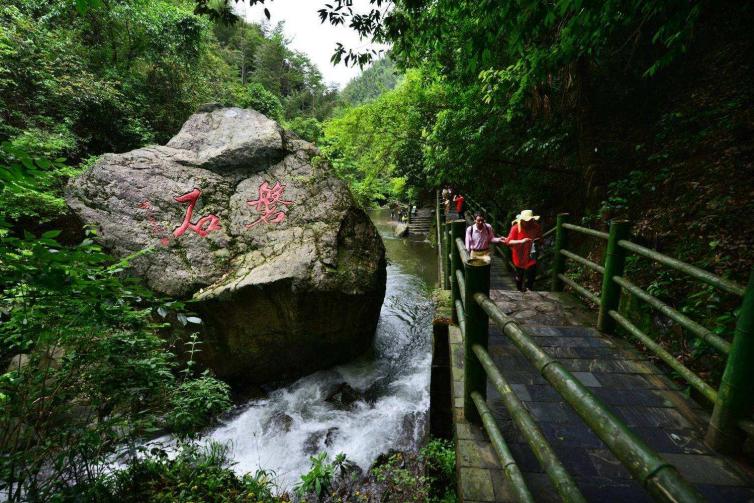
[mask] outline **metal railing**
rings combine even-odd
[[[451,271],[450,275],[454,317],[463,334],[464,346],[464,416],[471,422],[482,425],[487,432],[519,501],[531,501],[531,495],[485,402],[488,378],[500,394],[503,402],[517,428],[524,437],[563,501],[585,501],[578,488],[557,457],[534,420],[512,390],[510,385],[496,367],[487,350],[489,323],[490,318],[592,430],[654,498],[660,501],[703,501],[702,497],[678,472],[675,468],[642,441],[559,362],[539,347],[527,330],[502,312],[489,297],[490,265],[488,261],[468,258],[461,236],[467,225],[462,219],[445,224],[450,243]]]

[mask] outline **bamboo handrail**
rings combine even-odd
[[[682,272],[694,278],[725,291],[739,296],[743,296],[745,292],[745,288],[741,285],[729,280],[725,279],[692,265],[686,263],[645,247],[636,244],[626,240],[619,240],[618,245],[630,251]]]
[[[726,354],[730,353],[730,343],[726,341],[703,326],[684,315],[661,301],[628,280],[620,276],[616,276],[612,279],[624,289],[647,303],[688,330],[693,334],[705,341],[720,351]]]
[[[509,480],[517,501],[524,503],[534,503],[534,499],[528,488],[521,472],[505,440],[495,422],[495,419],[482,396],[477,392],[473,392],[471,396],[480,415],[485,430],[490,438],[490,442],[498,455],[504,473]]]
[[[495,387],[499,393],[504,404],[517,428],[524,437],[538,461],[549,477],[558,493],[564,501],[586,501],[568,472],[558,458],[542,432],[522,402],[515,394],[507,381],[498,370],[488,352],[482,346],[474,345],[472,349],[485,371],[489,380]]]
[[[560,251],[561,254],[570,259],[582,264],[591,269],[601,274],[604,274],[604,267],[576,254],[569,251],[570,250],[562,249]]]
[[[703,497],[681,476],[675,468],[650,448],[604,405],[579,381],[558,362],[542,350],[525,330],[512,318],[505,315],[488,296],[478,293],[473,298],[529,361],[575,411],[629,471],[654,497],[662,501],[674,501],[683,502],[704,501]]]
[[[577,283],[563,274],[558,274],[558,278],[564,283],[574,289],[575,291],[595,304],[599,304],[600,300],[599,296],[588,290]]]
[[[710,401],[714,403],[717,397],[717,392],[697,375],[681,363],[671,354],[654,341],[626,318],[612,309],[608,314],[615,320],[631,335],[639,340],[664,362],[679,374],[691,385]]]
[[[573,230],[580,233],[607,240],[609,236],[608,233],[603,232],[588,228],[575,225],[574,224],[564,223],[563,227],[567,229]]]

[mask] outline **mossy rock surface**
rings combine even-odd
[[[355,202],[348,189],[325,162],[312,163],[317,148],[284,130],[275,122],[250,109],[220,108],[193,115],[166,146],[150,146],[125,153],[105,155],[86,172],[69,183],[67,201],[83,222],[97,226],[97,240],[120,258],[152,246],[154,251],[135,260],[133,268],[156,292],[195,300],[194,309],[202,313],[204,344],[200,358],[220,376],[236,382],[260,383],[300,375],[350,359],[370,347],[385,291],[385,250],[376,228]],[[193,193],[195,200],[188,226],[180,233],[190,202],[175,199]]]

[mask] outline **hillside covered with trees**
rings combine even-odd
[[[634,241],[744,284],[754,262],[754,144],[754,37],[754,6],[750,2],[693,0],[608,2],[435,0],[358,1],[350,14],[337,2],[321,3],[323,22],[350,27],[366,38],[392,47],[382,60],[360,48],[336,47],[334,63],[373,64],[341,91],[327,83],[309,57],[290,48],[282,25],[254,24],[235,18],[229,0],[14,0],[0,5],[0,497],[13,501],[203,501],[222,493],[224,501],[286,501],[291,497],[276,490],[272,473],[234,474],[225,448],[200,449],[191,441],[233,406],[231,387],[195,363],[203,344],[198,335],[199,319],[188,301],[156,294],[128,272],[132,261],[152,250],[115,260],[96,240],[96,230],[74,220],[62,196],[66,184],[107,153],[121,153],[152,144],[164,145],[203,103],[255,109],[316,146],[363,208],[394,201],[434,203],[435,191],[447,184],[483,203],[497,221],[506,224],[523,208],[534,208],[549,229],[557,213],[568,212],[572,222],[603,230],[614,217],[631,220]],[[638,260],[626,264],[636,281],[658,298],[723,335],[731,332],[737,300]],[[453,478],[454,456],[444,444],[433,444],[417,458],[386,457],[368,484],[438,502]],[[717,385],[724,361],[703,341],[691,341],[648,309],[629,306],[633,316],[679,359]],[[312,472],[302,477],[300,499],[323,496],[345,459],[314,458]],[[144,453],[144,439],[172,433],[179,443],[175,459],[158,449]],[[600,263],[602,251],[586,240],[572,243],[573,249]],[[600,279],[585,269],[571,271],[593,287]]]

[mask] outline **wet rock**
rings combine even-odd
[[[329,429],[311,433],[304,442],[303,449],[305,454],[310,455],[314,455],[321,451],[326,447],[330,447],[334,441],[339,430],[336,426]]]
[[[180,132],[164,146],[151,146],[120,154],[105,154],[92,168],[69,183],[65,200],[82,221],[97,226],[96,240],[119,258],[152,247],[153,251],[133,259],[131,271],[144,277],[149,287],[160,293],[195,301],[191,308],[200,314],[203,323],[189,328],[200,329],[204,344],[198,358],[221,378],[237,384],[261,383],[296,377],[349,360],[370,348],[385,291],[385,252],[380,236],[366,214],[357,206],[346,185],[334,176],[331,167],[317,158],[317,148],[282,129],[277,123],[252,110],[208,106],[187,120]]]
[[[344,382],[335,386],[326,396],[325,401],[331,404],[336,408],[340,410],[351,410],[356,402],[363,399],[363,394]]]
[[[289,415],[282,411],[275,411],[269,419],[264,428],[264,433],[286,432],[286,433],[290,431],[293,424],[293,418]]]
[[[389,379],[385,378],[382,378],[377,380],[368,387],[365,391],[363,395],[364,400],[370,405],[373,406],[377,401],[380,397],[384,396],[388,393],[388,389],[390,384]]]
[[[395,237],[404,237],[408,235],[409,228],[408,224],[400,223],[399,223],[395,225],[394,232]]]
[[[325,438],[324,442],[326,447],[332,447],[337,436],[340,430],[336,427],[334,427],[329,429],[328,428]]]

